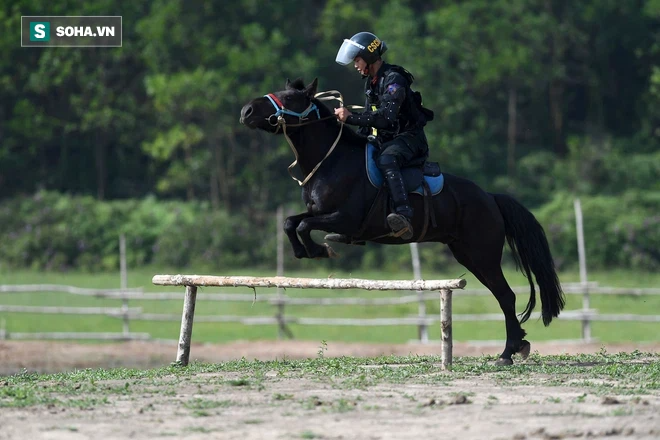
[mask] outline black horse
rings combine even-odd
[[[402,244],[412,242],[441,242],[448,245],[456,260],[466,268],[493,293],[504,313],[507,339],[504,350],[497,361],[498,365],[512,365],[512,355],[517,353],[526,359],[531,349],[521,324],[527,321],[536,305],[535,279],[539,287],[544,325],[548,326],[564,307],[565,299],[556,272],[544,230],[530,211],[509,195],[488,193],[469,180],[444,173],[444,188],[434,196],[427,191],[409,196],[416,214],[412,221],[415,234],[409,242],[393,236],[385,221],[387,203],[375,201],[390,199],[381,195],[384,190],[375,186],[367,172],[366,139],[336,120],[334,112],[317,98],[317,79],[307,86],[299,79],[293,82],[287,80],[285,90],[254,98],[242,108],[240,122],[248,127],[275,134],[284,133],[294,152],[301,171],[307,177],[300,183],[306,212],[286,218],[284,228],[297,258],[326,258],[334,255],[330,246],[315,243],[309,234],[313,230],[319,230],[350,238],[356,245],[366,241],[388,244]],[[503,275],[501,264],[505,239],[511,249],[517,266],[527,277],[531,289],[530,298],[519,322],[516,316],[515,295]],[[414,189],[420,180],[409,187]]]

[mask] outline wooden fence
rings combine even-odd
[[[0,339],[108,339],[125,340],[150,338],[148,334],[130,332],[130,321],[179,321],[180,315],[144,313],[140,308],[129,308],[129,301],[172,300],[181,300],[181,294],[176,292],[158,293],[144,293],[142,289],[127,289],[126,242],[123,234],[119,236],[121,289],[89,289],[60,285],[0,285],[0,293],[39,292],[64,292],[70,294],[122,300],[121,308],[97,307],[50,307],[16,306],[0,305]],[[260,295],[259,300],[268,302],[275,307],[274,316],[247,317],[243,316],[201,316],[196,319],[201,322],[235,322],[250,325],[278,324],[278,334],[282,337],[287,336],[286,323],[295,323],[311,325],[418,325],[418,341],[428,343],[428,326],[437,322],[440,317],[426,313],[427,300],[437,300],[437,294],[419,291],[404,293],[400,296],[392,298],[293,298],[285,295],[282,289],[278,289],[276,294]],[[591,341],[591,323],[595,321],[619,321],[660,322],[660,316],[631,314],[602,314],[590,307],[590,295],[660,295],[660,289],[646,289],[601,287],[596,283],[588,282],[582,222],[582,212],[579,199],[574,201],[580,269],[580,283],[564,284],[563,289],[568,295],[582,295],[582,309],[562,312],[559,319],[582,321],[581,341]],[[2,313],[39,313],[103,315],[122,320],[122,332],[113,333],[9,333],[3,324]],[[408,304],[417,302],[418,314],[404,318],[354,319],[299,318],[285,316],[286,306],[307,305],[325,306],[330,305],[387,305]],[[255,300],[249,295],[220,293],[208,294],[202,293],[197,296],[202,301],[250,302]],[[284,276],[284,236],[282,228],[277,228],[277,276]],[[503,321],[502,314],[454,315],[456,321]],[[417,243],[410,243],[414,280],[422,280],[421,267]],[[463,290],[460,295],[492,295],[486,288]],[[284,212],[281,206],[277,212],[277,225],[284,223]],[[527,295],[529,286],[513,287],[515,292]],[[538,314],[531,315],[536,318]]]
[[[180,365],[186,366],[189,360],[191,339],[198,287],[210,286],[233,287],[262,287],[295,288],[381,290],[406,290],[427,291],[440,291],[441,349],[441,364],[443,369],[450,369],[452,362],[452,289],[464,289],[466,283],[464,279],[446,280],[377,280],[355,279],[340,279],[328,278],[324,279],[276,277],[214,276],[186,275],[155,275],[152,280],[153,284],[168,286],[185,286],[185,291],[178,351],[176,361]],[[317,319],[307,323],[311,325],[323,322],[328,324],[328,320]],[[302,318],[298,318],[295,322],[303,324]],[[385,320],[370,319],[371,322]],[[385,325],[381,323],[373,325]]]
[[[282,336],[289,334],[286,324],[349,326],[391,326],[414,325],[419,328],[419,342],[429,342],[422,337],[430,326],[440,322],[440,316],[426,313],[425,302],[438,300],[438,292],[423,292],[401,291],[401,296],[376,298],[346,297],[293,297],[286,295],[279,289],[277,294],[259,294],[257,301],[270,303],[275,309],[272,316],[199,315],[196,322],[231,322],[246,325],[277,325]],[[130,301],[140,301],[183,300],[182,292],[166,292],[146,293],[141,289],[90,289],[61,285],[0,285],[0,294],[5,293],[38,292],[62,292],[75,295],[122,300],[122,307],[94,307],[3,305],[0,299],[0,314],[14,313],[84,315],[108,316],[122,322],[122,331],[114,333],[81,333],[77,332],[35,333],[19,333],[8,331],[0,318],[0,339],[48,339],[141,340],[150,339],[150,334],[130,332],[130,323],[136,321],[179,321],[182,315],[144,312],[141,308],[128,306]],[[287,307],[305,305],[310,306],[339,306],[343,305],[380,306],[409,304],[420,303],[418,314],[406,317],[353,319],[339,318],[319,318],[286,316]],[[590,307],[577,310],[564,310],[558,319],[583,322],[582,342],[592,341],[591,335],[585,333],[585,324],[601,321],[614,322],[660,322],[660,315],[620,314],[602,314]],[[585,291],[593,295],[660,295],[660,288],[649,289],[602,287],[592,282],[585,286],[578,284],[563,284],[564,291],[569,295],[584,295]],[[252,302],[256,299],[251,294],[213,293],[198,293],[197,301],[242,302]],[[499,313],[487,314],[453,314],[452,321],[503,321],[503,315]],[[460,296],[491,295],[487,289],[468,288],[460,292]],[[522,286],[512,289],[517,292],[527,292],[529,287]],[[536,313],[531,316],[535,319],[540,315]]]
[[[95,289],[53,284],[33,285],[0,285],[0,293],[31,293],[40,292],[45,294],[56,292],[82,296],[90,296],[100,298],[113,298],[124,299],[123,307],[79,307],[45,306],[7,305],[0,304],[0,313],[60,314],[71,315],[85,315],[106,316],[123,320],[123,331],[115,333],[111,332],[38,332],[28,333],[7,331],[5,321],[0,319],[0,339],[33,340],[145,340],[152,338],[146,333],[131,333],[128,329],[130,319],[140,315],[142,311],[140,308],[129,308],[126,301],[130,298],[139,298],[150,299],[143,294],[143,289]]]

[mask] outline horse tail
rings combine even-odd
[[[544,229],[531,212],[511,196],[503,194],[492,194],[504,219],[506,239],[513,255],[516,266],[527,278],[531,287],[530,299],[522,315],[521,324],[528,320],[536,303],[535,287],[532,278],[532,272],[539,287],[542,308],[542,317],[544,325],[548,326],[554,317],[559,315],[565,304],[565,298],[555,268]]]

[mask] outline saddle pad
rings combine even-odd
[[[380,188],[384,182],[384,177],[378,167],[375,160],[378,150],[373,144],[368,143],[365,150],[366,158],[366,169],[368,178],[371,184],[376,188]],[[420,180],[421,171],[418,167],[404,168],[401,171],[409,193],[424,195],[424,190]],[[444,176],[442,173],[437,177],[423,176],[429,186],[432,195],[440,194],[444,186]]]

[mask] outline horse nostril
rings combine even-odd
[[[248,105],[243,108],[241,113],[242,119],[244,119],[250,117],[253,112],[253,109],[251,105]]]

